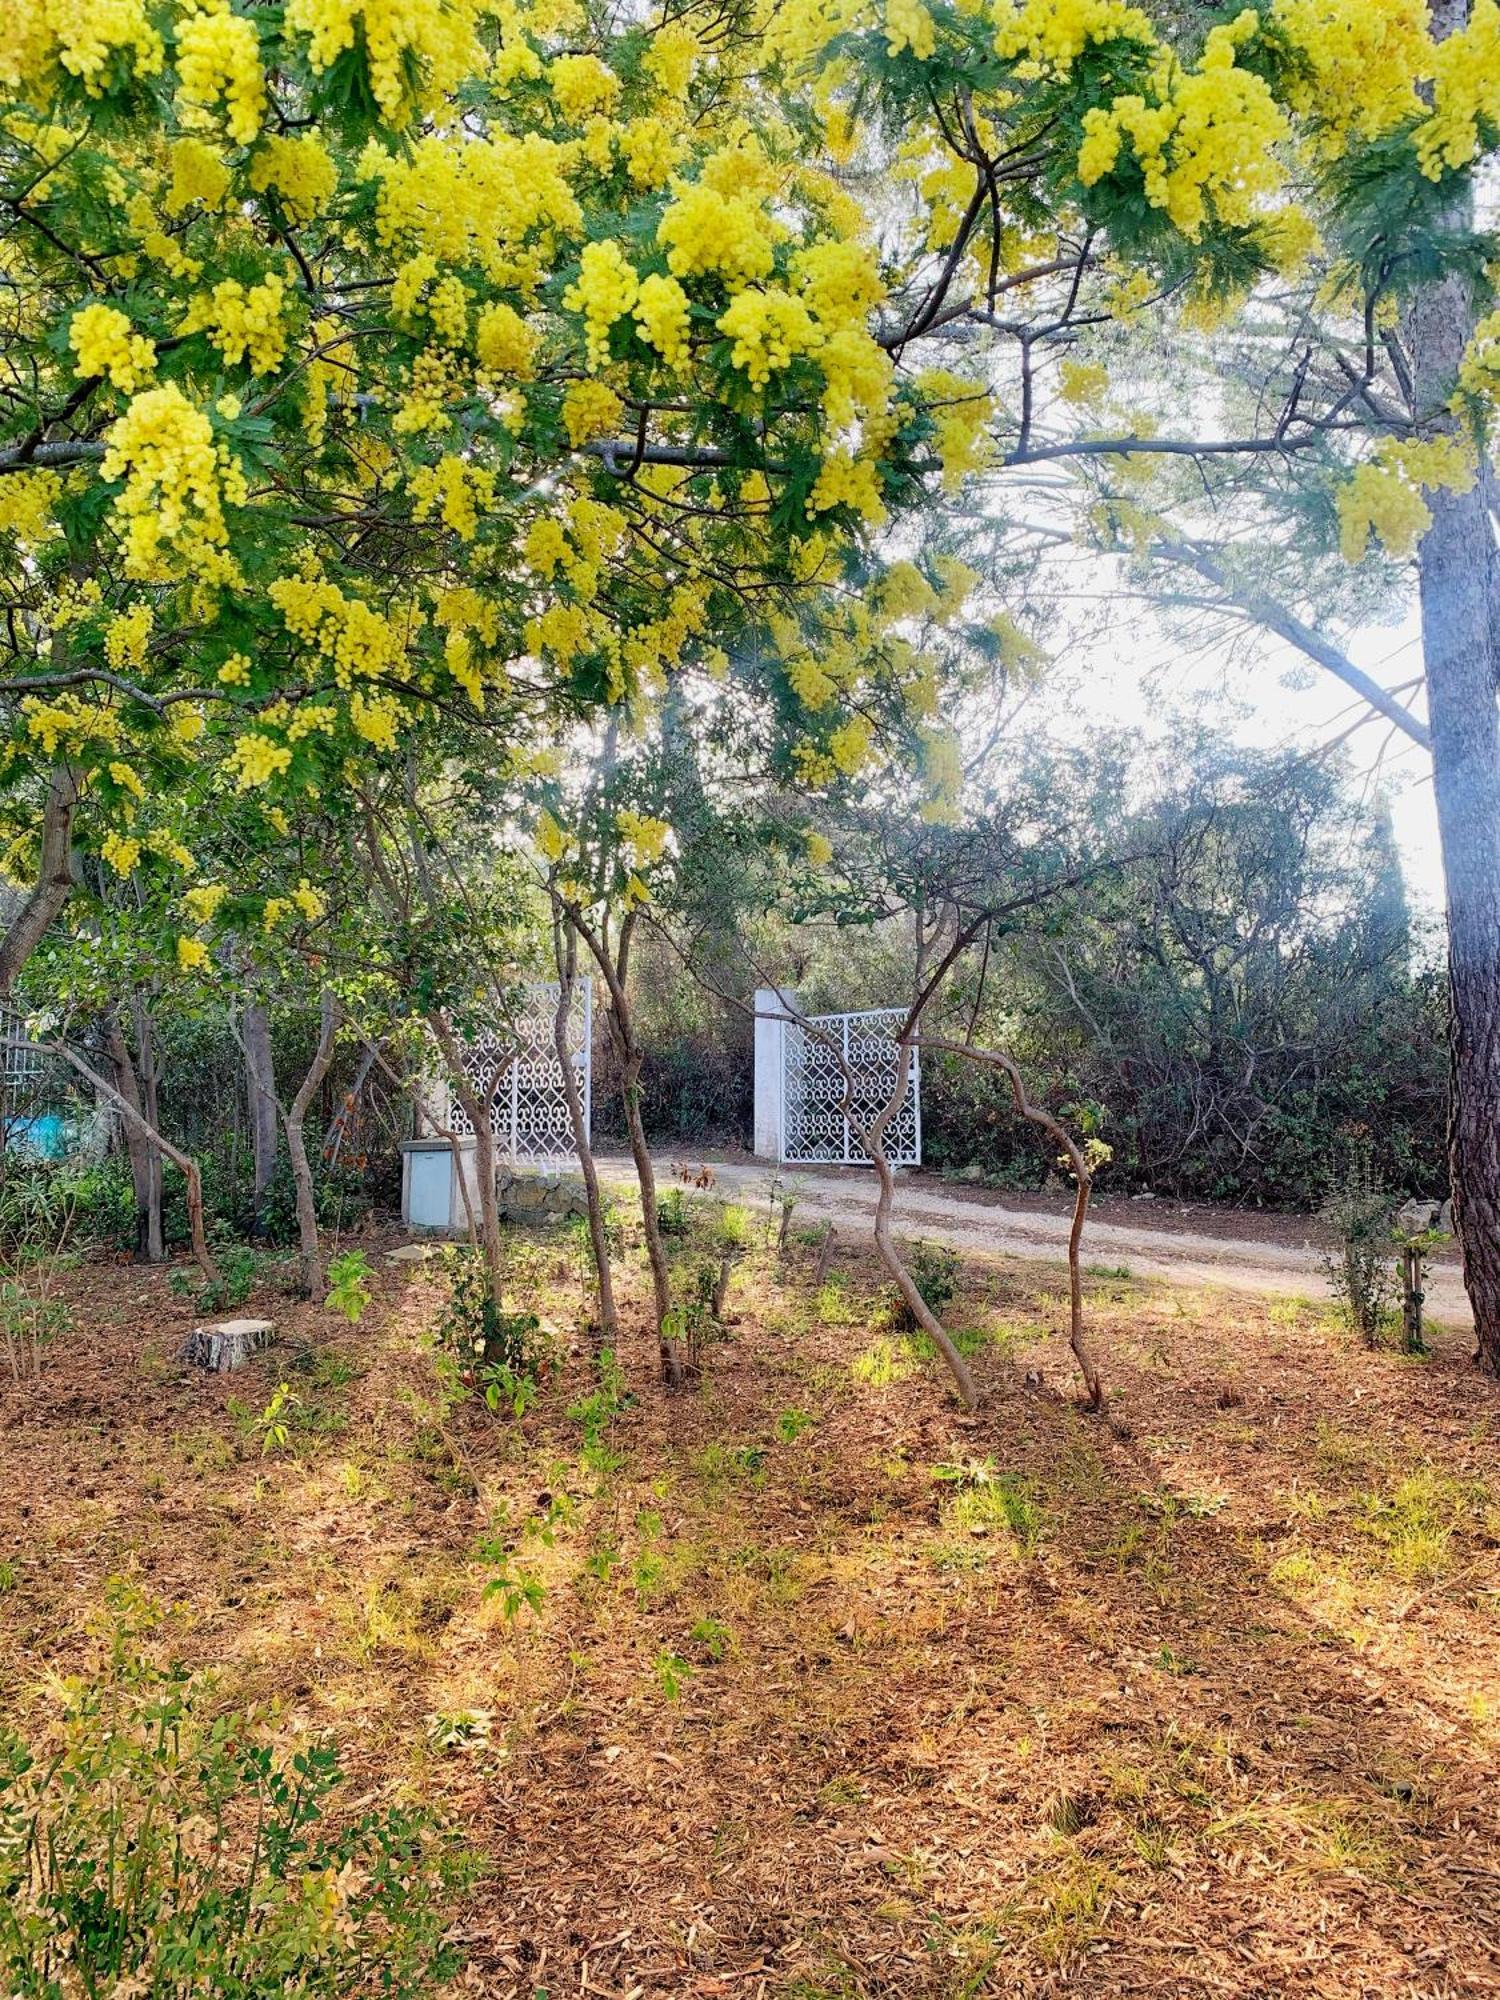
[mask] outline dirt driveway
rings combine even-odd
[[[1222,1233],[1235,1227],[1235,1212],[1115,1199],[1100,1202],[1085,1231],[1086,1263],[1189,1285],[1210,1284],[1254,1294],[1327,1297],[1329,1290],[1311,1219],[1259,1215],[1241,1218],[1242,1235]],[[929,1175],[902,1175],[897,1185],[897,1233],[944,1242],[956,1248],[1050,1262],[1064,1258],[1069,1220],[1064,1202],[950,1186]],[[871,1229],[876,1191],[873,1174],[859,1169],[783,1168],[778,1178],[795,1192],[799,1222],[826,1222],[865,1234]],[[1428,1278],[1427,1311],[1432,1318],[1454,1327],[1472,1324],[1457,1257],[1450,1253],[1436,1260]],[[765,1201],[777,1171],[763,1161],[712,1159],[715,1189],[750,1205]],[[699,1157],[665,1152],[655,1162],[662,1188],[699,1169]],[[622,1159],[600,1160],[611,1183],[630,1178],[629,1163]]]

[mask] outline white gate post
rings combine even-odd
[[[753,1156],[777,1162],[781,1160],[785,1138],[784,1097],[785,1021],[778,1017],[797,1010],[796,995],[771,987],[761,987],[754,994],[754,1113]]]

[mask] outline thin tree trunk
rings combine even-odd
[[[154,1129],[160,1129],[159,1082],[153,1020],[144,996],[138,992],[133,996],[132,1007],[136,1036],[141,1108],[146,1122]],[[147,1141],[145,1145],[147,1257],[152,1263],[165,1259],[163,1160],[160,1146]]]
[[[8,997],[19,974],[71,893],[73,882],[71,854],[72,824],[79,798],[79,777],[70,765],[63,764],[52,770],[42,822],[40,857],[36,882],[0,940],[0,998]]]
[[[135,1118],[123,1117],[126,1150],[130,1166],[136,1213],[134,1254],[139,1261],[160,1261],[159,1227],[161,1210],[155,1209],[158,1242],[152,1243],[152,1148],[142,1129],[142,1106],[135,1065],[128,1042],[114,1009],[104,1019],[106,1043],[120,1098],[135,1111]]]
[[[497,1160],[491,1116],[500,1081],[508,1074],[508,1065],[497,1063],[488,1091],[482,1099],[469,1080],[459,1042],[444,1014],[435,1011],[426,1017],[449,1071],[450,1083],[474,1129],[476,1174],[479,1189],[481,1238],[490,1295],[497,1308],[503,1298],[504,1254],[498,1207]]]
[[[1099,1410],[1103,1404],[1103,1383],[1086,1336],[1081,1259],[1081,1243],[1092,1187],[1092,1175],[1085,1152],[1058,1119],[1029,1099],[1018,1065],[1005,1053],[924,1037],[917,1045],[1000,1068],[1009,1078],[1015,1110],[1020,1117],[1044,1132],[1064,1151],[1076,1179],[1076,1194],[1068,1247],[1070,1290],[1070,1345],[1082,1373],[1091,1409]]]
[[[284,1123],[295,1194],[304,1294],[316,1303],[322,1303],[326,1290],[322,1260],[313,1179],[305,1144],[304,1129],[306,1114],[333,1061],[339,1018],[338,1008],[332,991],[325,989],[321,997],[319,1041],[311,1064],[290,1107],[285,1110]]]
[[[264,1237],[267,1229],[266,1199],[275,1170],[279,1148],[279,1102],[276,1091],[269,1009],[265,1002],[254,1001],[245,1008],[241,1026],[241,1040],[245,1061],[246,1091],[251,1133],[253,1164],[253,1237]]]
[[[559,1001],[554,1023],[554,1046],[560,1068],[564,1095],[586,1195],[590,1241],[598,1291],[597,1350],[618,1345],[618,1322],[602,1196],[581,1094],[568,1042],[568,1030],[577,978],[577,933],[564,917],[554,917],[554,951],[559,977]]]
[[[669,1389],[679,1389],[686,1378],[681,1343],[667,1333],[671,1303],[670,1273],[660,1230],[655,1178],[641,1112],[640,1074],[644,1055],[636,1040],[633,1014],[627,990],[630,951],[635,929],[634,911],[622,920],[618,945],[612,957],[605,938],[574,919],[605,979],[610,995],[609,1030],[619,1071],[630,1146],[639,1185],[643,1227],[652,1282],[655,1321],[663,1381]]]
[[[78,1054],[60,1040],[35,1045],[43,1052],[63,1060],[104,1096],[175,1164],[184,1175],[190,1230],[194,1257],[207,1279],[216,1283],[220,1274],[208,1248],[205,1230],[201,1172],[196,1161],[165,1138],[157,1128],[149,1123],[140,1109],[129,1104],[114,1087]]]
[[[927,1304],[896,1247],[891,1229],[891,1214],[894,1197],[894,1174],[885,1150],[884,1137],[892,1119],[898,1115],[909,1089],[912,1047],[904,1038],[899,1045],[896,1084],[891,1097],[861,1136],[875,1167],[879,1184],[874,1233],[878,1251],[914,1320],[936,1345],[952,1375],[965,1406],[973,1410],[978,1404],[978,1392],[971,1372],[943,1325]],[[845,1066],[846,1103],[852,1102],[852,1080]]]
[[[1419,556],[1420,596],[1436,802],[1446,884],[1451,1014],[1450,1163],[1455,1221],[1476,1329],[1479,1365],[1500,1376],[1500,986],[1500,728],[1495,697],[1500,641],[1490,618],[1497,591],[1495,539],[1482,481],[1470,495],[1438,493],[1430,500],[1434,519]],[[1420,292],[1410,312],[1414,410],[1419,418],[1444,413],[1477,318],[1472,286],[1456,273]],[[1467,0],[1437,0],[1432,29],[1440,39],[1461,28],[1469,15]]]

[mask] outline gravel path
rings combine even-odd
[[[1087,1265],[1128,1268],[1129,1274],[1191,1285],[1210,1284],[1249,1293],[1326,1297],[1329,1291],[1318,1247],[1311,1241],[1241,1240],[1220,1235],[1091,1219],[1085,1231],[1084,1254]],[[896,1195],[896,1228],[903,1237],[926,1237],[958,1248],[1050,1262],[1065,1259],[1068,1217],[1008,1206],[1004,1195],[969,1189],[952,1193],[902,1177]],[[798,1220],[869,1231],[877,1192],[872,1174],[858,1170],[798,1168],[781,1170],[781,1180],[795,1189]],[[1449,1256],[1434,1264],[1427,1287],[1427,1313],[1436,1320],[1457,1327],[1472,1323],[1457,1261]],[[762,1161],[712,1161],[715,1189],[750,1205],[765,1201],[775,1171]],[[682,1155],[661,1155],[656,1162],[661,1189],[675,1183]],[[612,1183],[631,1178],[628,1160],[601,1158],[600,1167]],[[1289,1238],[1298,1223],[1288,1218]]]

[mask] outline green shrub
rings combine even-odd
[[[313,1739],[289,1754],[272,1747],[249,1715],[216,1713],[213,1680],[155,1661],[143,1642],[157,1620],[150,1606],[118,1583],[109,1590],[110,1642],[97,1678],[68,1680],[54,1725],[34,1740],[0,1730],[0,1987],[16,2000],[62,2000],[62,1995],[132,1995],[144,2000],[244,2000],[273,1994],[418,1996],[457,1971],[456,1953],[445,1943],[442,1898],[457,1869],[429,1821],[418,1812],[370,1809],[335,1830],[325,1814],[342,1774],[333,1744]]]

